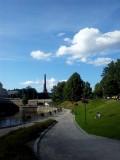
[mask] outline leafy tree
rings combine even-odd
[[[83,95],[84,98],[88,99],[92,98],[92,88],[90,87],[90,83],[89,82],[85,82],[84,84]]]
[[[21,92],[22,95],[21,96],[25,95],[23,94],[27,95],[28,99],[36,99],[37,97],[37,93],[36,89],[35,89],[30,86],[27,87],[22,89]]]
[[[95,86],[93,94],[94,94],[96,98],[102,98],[103,96],[103,92],[102,85],[99,83],[98,82]]]
[[[22,104],[25,105],[28,103],[28,98],[26,94],[24,94],[22,98]]]
[[[63,82],[59,82],[56,86],[53,86],[52,93],[52,100],[55,101],[60,101],[64,99],[63,93],[65,85],[66,82],[64,80]]]
[[[73,72],[73,74],[68,80],[65,85],[64,91],[64,95],[65,99],[71,101],[75,101],[75,102],[79,100],[80,100],[81,97],[83,92],[83,81],[80,76],[76,71],[74,74]]]
[[[29,86],[27,87],[26,88],[28,99],[33,99],[37,98],[37,93],[36,89],[33,88]]]
[[[120,92],[120,59],[119,59],[115,62],[113,61],[106,66],[108,67],[105,67],[102,74],[102,78],[101,83],[100,81],[102,87],[104,91],[105,96],[111,96],[118,95]]]

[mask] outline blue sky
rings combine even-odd
[[[100,82],[103,69],[106,65],[112,61],[120,58],[120,17],[119,19],[120,11],[120,0],[102,0],[104,1],[96,0],[0,0],[0,81],[5,89],[23,88],[29,86],[36,88],[39,93],[43,90],[43,82],[44,74],[47,74],[47,87],[49,91],[57,82],[68,79],[74,72],[78,72],[84,81],[88,81],[93,89],[96,83]]]

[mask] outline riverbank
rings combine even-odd
[[[4,160],[6,159],[13,160],[24,160],[28,159],[31,160],[35,160],[36,158],[35,153],[34,155],[33,149],[30,148],[28,144],[31,141],[37,138],[42,131],[43,133],[43,131],[54,123],[55,123],[55,120],[49,119],[43,122],[39,122],[33,125],[18,129],[19,130],[15,130],[7,134],[7,135],[0,138],[0,159]]]

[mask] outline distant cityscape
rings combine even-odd
[[[21,98],[21,96],[25,93],[27,92],[24,90],[31,90],[32,93],[33,91],[33,95],[31,99],[38,98],[43,98],[45,94],[46,95],[49,95],[46,97],[48,98],[48,96],[50,97],[51,97],[51,93],[49,93],[47,92],[46,81],[46,75],[45,73],[44,77],[43,92],[39,93],[37,93],[37,91],[33,88],[29,86],[27,88],[19,89],[8,90],[4,88],[2,83],[0,81],[0,98]]]

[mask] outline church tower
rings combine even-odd
[[[45,93],[47,93],[46,82],[46,73],[44,76],[44,80],[43,93],[47,94]]]

